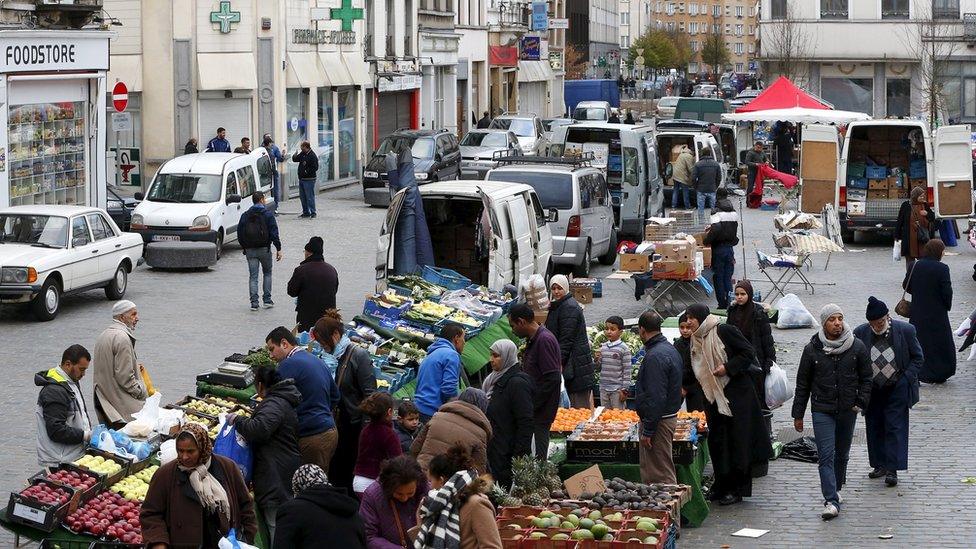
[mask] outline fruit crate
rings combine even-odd
[[[38,546],[38,549],[88,549],[92,546],[90,541],[51,539],[46,538],[41,540]]]
[[[68,484],[45,478],[50,474],[59,471],[64,471],[75,472],[95,478],[96,482],[87,490],[81,491],[80,498],[80,502],[84,502],[90,499],[105,487],[104,482],[106,475],[93,472],[71,463],[62,463],[58,465],[41,471],[31,477],[29,481],[36,479],[43,479],[67,488],[80,490]]]
[[[403,313],[411,308],[413,301],[409,300],[405,303],[397,307],[389,307],[376,302],[371,298],[364,300],[363,314],[376,318],[385,319],[389,321],[396,321],[400,319]]]
[[[93,541],[90,545],[86,545],[87,549],[133,549],[145,547],[145,544],[126,543],[117,541]]]
[[[131,462],[125,458],[113,453],[103,451],[97,448],[90,447],[84,452],[89,455],[99,456],[105,459],[114,461],[120,465],[122,469],[111,475],[107,475],[93,472],[83,467],[80,468],[86,472],[96,475],[99,477],[104,487],[110,486],[128,475]]]
[[[639,443],[633,435],[621,440],[583,440],[574,438],[577,432],[569,436],[566,443],[567,460],[571,462],[586,463],[614,462],[627,463],[637,463],[639,459]]]
[[[218,406],[227,410],[231,410],[234,408],[243,405],[240,401],[234,398],[228,397],[216,397],[212,395],[208,395],[201,398],[206,402]],[[228,402],[230,406],[227,405]]]
[[[672,459],[675,464],[685,465],[689,465],[694,462],[698,449],[697,444],[691,441],[672,441]]]
[[[471,285],[472,281],[459,273],[450,269],[428,266],[424,266],[422,272],[422,278],[427,281],[440,286],[444,287],[449,290],[459,290]]]
[[[214,404],[209,402],[204,399],[191,396],[187,396],[171,405],[176,408],[195,415],[216,421],[217,420],[217,416],[205,413],[194,409],[187,406],[190,402],[197,401],[209,404]]]
[[[76,507],[78,503],[79,491],[44,479],[35,478],[30,482],[30,486],[44,484],[52,488],[65,490],[69,495],[68,501],[60,505],[43,503],[31,497],[25,496],[17,492],[11,492],[7,508],[7,521],[31,527],[46,532],[52,532],[61,522],[68,513],[70,507]]]

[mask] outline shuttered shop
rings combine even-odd
[[[208,141],[215,136],[218,127],[224,127],[227,131],[226,138],[229,142],[232,150],[240,145],[241,138],[246,137],[251,138],[252,148],[257,141],[251,134],[251,100],[247,98],[223,98],[219,99],[199,99],[199,132],[202,137],[200,140],[201,150],[205,148]]]

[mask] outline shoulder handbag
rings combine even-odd
[[[912,266],[905,284],[905,288],[903,291],[903,295],[895,307],[895,313],[905,318],[910,318],[911,310],[911,301],[906,299],[907,289],[909,286],[917,261]]]
[[[408,546],[407,537],[407,533],[404,531],[400,517],[395,505],[392,499],[388,500],[394,517],[400,540],[400,547],[407,548]]]

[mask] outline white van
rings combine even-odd
[[[141,201],[133,212],[130,230],[142,235],[146,248],[146,259],[149,266],[170,267],[207,267],[219,259],[223,243],[237,239],[237,227],[241,214],[252,206],[252,193],[259,190],[265,192],[269,203],[274,203],[271,194],[273,174],[271,162],[264,148],[259,148],[248,155],[229,153],[201,153],[179,156],[164,163],[156,173],[146,193],[137,193],[135,197]],[[166,258],[160,254],[164,248]]]
[[[609,102],[605,101],[580,101],[576,106],[572,114],[572,119],[578,121],[599,121],[606,122],[610,119],[612,108]]]
[[[856,231],[890,233],[893,229],[902,203],[906,201],[913,185],[925,186],[929,204],[934,204],[934,213],[941,218],[965,218],[973,214],[973,180],[969,128],[962,125],[940,127],[932,137],[926,122],[918,120],[891,119],[851,122],[845,136],[840,142],[836,126],[806,125],[801,133],[800,172],[801,181],[800,210],[807,213],[820,214],[825,204],[832,203],[838,212],[842,237],[850,241]],[[908,176],[901,178],[892,175],[891,168],[896,168]],[[872,174],[870,165],[885,168],[884,178],[879,171]]]
[[[664,178],[665,194],[664,199],[666,204],[671,204],[671,193],[673,189],[673,181],[671,177],[671,164],[677,157],[678,152],[682,146],[687,146],[694,155],[696,163],[701,159],[703,150],[707,148],[711,151],[714,159],[722,165],[722,187],[727,186],[728,170],[728,165],[722,153],[722,149],[715,136],[708,132],[695,129],[682,129],[676,128],[663,130],[655,132],[656,149],[658,156],[657,164],[661,177]]]
[[[557,213],[545,213],[534,190],[529,185],[486,181],[447,181],[428,184],[418,187],[434,249],[436,266],[456,271],[477,283],[501,291],[508,283],[518,287],[534,273],[547,277],[552,253],[552,241],[548,222],[556,220]],[[376,262],[377,292],[386,291],[388,274],[394,274],[394,243],[397,220],[404,202],[406,189],[397,193],[392,199],[378,240]]]

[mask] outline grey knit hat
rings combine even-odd
[[[831,303],[826,305],[821,309],[820,314],[820,318],[821,326],[823,326],[831,316],[838,314],[843,314],[842,308],[835,304]]]

